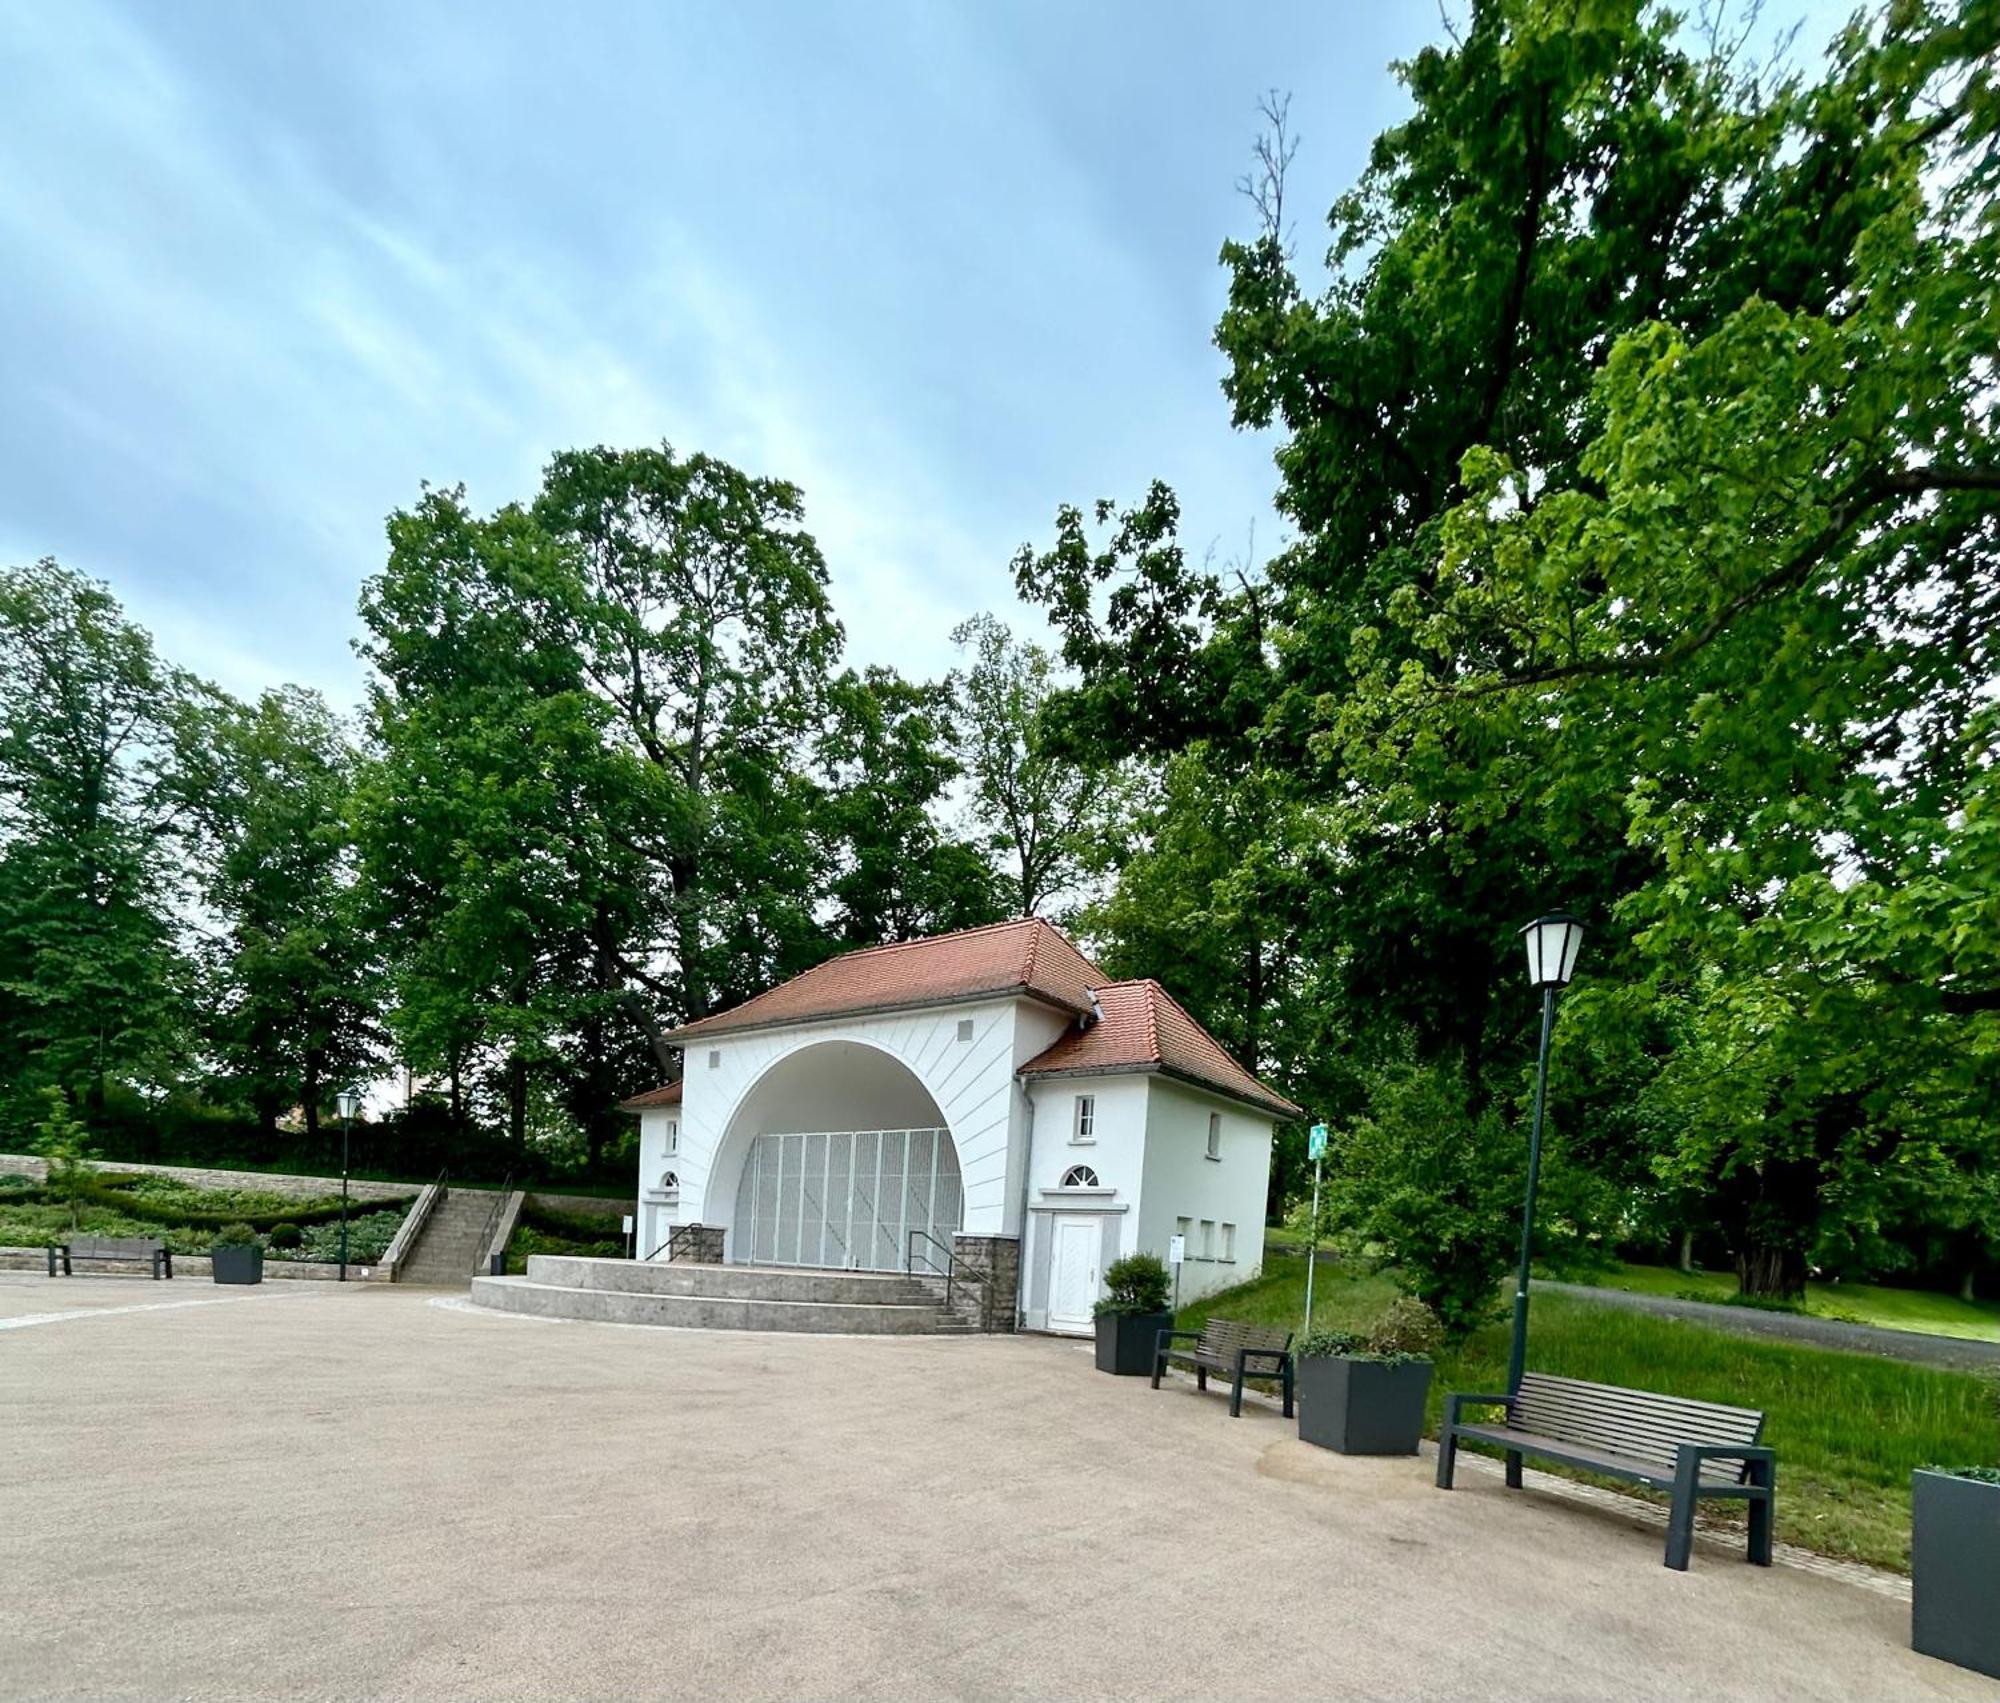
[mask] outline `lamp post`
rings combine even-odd
[[[339,1268],[339,1281],[347,1281],[348,1245],[348,1225],[349,1165],[351,1120],[359,1108],[361,1097],[357,1088],[350,1086],[341,1090],[337,1097],[337,1107],[343,1123],[343,1149]]]
[[[1561,912],[1538,918],[1521,930],[1527,953],[1531,985],[1541,991],[1543,999],[1536,1086],[1507,1385],[1510,1396],[1519,1388],[1525,1367],[1533,1226],[1544,1119],[1548,1057],[1557,996],[1573,976],[1584,930],[1579,920]]]

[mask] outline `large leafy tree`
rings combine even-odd
[[[191,981],[178,939],[175,839],[180,826],[174,785],[190,683],[157,659],[148,636],[128,620],[108,589],[46,560],[0,574],[0,1070],[17,1124],[50,1086],[100,1107],[108,1084],[159,1085],[177,1072],[189,1054]]]
[[[283,687],[247,706],[213,693],[197,718],[179,779],[184,808],[198,830],[198,894],[216,933],[209,944],[205,1028],[225,1077],[269,1132],[285,1108],[301,1106],[308,1135],[316,1134],[322,1105],[348,1081],[364,1078],[375,1062],[381,992],[373,948],[358,899],[351,819],[357,755],[346,727],[315,692]]]
[[[1733,691],[1794,658],[1778,622],[1697,690],[1639,712],[1609,691],[1679,644],[1721,669],[1709,624],[1817,595],[1827,557],[1896,550],[1873,534],[1891,498],[1933,521],[1906,574],[1873,581],[1878,618],[1906,597],[1980,533],[1978,472],[1915,475],[1974,414],[1968,350],[1990,346],[1991,258],[1975,252],[1991,182],[1984,154],[1958,150],[1990,132],[1991,6],[1899,4],[1847,34],[1819,82],[1758,74],[1732,49],[1635,0],[1552,7],[1530,0],[1484,0],[1456,38],[1403,66],[1414,115],[1379,139],[1361,183],[1334,207],[1325,282],[1313,289],[1296,263],[1283,213],[1284,138],[1266,148],[1262,230],[1224,248],[1231,298],[1217,333],[1237,422],[1280,433],[1278,502],[1298,532],[1261,583],[1192,569],[1179,549],[1170,494],[1096,514],[1111,536],[1094,547],[1076,510],[1059,516],[1056,547],[1024,565],[1022,589],[1049,606],[1085,686],[1068,719],[1083,737],[1173,752],[1200,741],[1238,761],[1262,760],[1320,811],[1327,856],[1310,917],[1338,1022],[1362,1059],[1398,1052],[1465,1083],[1467,1118],[1516,1099],[1530,1002],[1511,998],[1513,929],[1538,907],[1565,902],[1596,922],[1591,964],[1600,986],[1651,986],[1656,965],[1697,949],[1692,933],[1658,933],[1645,894],[1726,935],[1734,908],[1687,886],[1685,823],[1653,812],[1702,796],[1715,847],[1773,831],[1751,802],[1812,791],[1837,816],[1838,773],[1899,763],[1882,731],[1947,673],[1976,693],[1979,596],[1944,596],[1929,655],[1886,697],[1867,695],[1904,660],[1876,648],[1821,724],[1829,750],[1874,726],[1876,749],[1821,767],[1791,753],[1811,691],[1764,697],[1758,722],[1722,713]],[[1601,1078],[1628,1093],[1698,1025],[1723,1045],[1766,1024],[1716,988],[1632,1017],[1626,1036],[1656,1051]],[[1686,1168],[1656,1176],[1663,1102],[1639,1117],[1586,1091],[1565,1095],[1564,1117],[1615,1139],[1589,1158],[1608,1174],[1677,1190]],[[1880,397],[1851,418],[1880,426],[1897,385],[1915,404],[1900,458],[1847,460],[1828,403]],[[1678,708],[1732,729],[1741,751],[1675,739],[1681,796],[1632,794]],[[1602,547],[1564,573],[1550,533],[1588,512],[1626,527],[1618,574]],[[1602,760],[1552,757],[1550,693],[1589,681],[1559,729]],[[1773,1070],[1814,1108],[1869,1095],[1858,1083],[1799,1083],[1795,1057]],[[1967,785],[1926,802],[1977,822],[1976,761],[1957,746]],[[1724,980],[1747,997],[1782,962],[1807,974],[1796,949]],[[1655,397],[1644,427],[1606,430],[1622,395]],[[1746,1282],[1790,1284],[1797,1260],[1746,1258]],[[1751,551],[1732,575],[1710,557],[1723,526]],[[1590,655],[1582,675],[1536,678],[1573,646]],[[1616,480],[1640,458],[1675,465],[1676,476]],[[1756,494],[1764,455],[1792,511]],[[1932,946],[1934,972],[1961,982],[1974,972]],[[1781,836],[1801,859],[1827,821]],[[1870,336],[1895,358],[1872,391]],[[1754,1173],[1756,1161],[1714,1166],[1710,1185]],[[1815,876],[1829,896],[1850,891],[1820,857]],[[1902,724],[1911,742],[1940,725],[1927,711]],[[1856,314],[1891,279],[1879,318]],[[1972,246],[1948,259],[1943,224]]]

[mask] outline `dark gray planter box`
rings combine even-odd
[[[1095,1318],[1095,1364],[1099,1371],[1121,1376],[1151,1376],[1159,1333],[1173,1328],[1173,1315],[1166,1313],[1102,1314]]]
[[[2000,1485],[1922,1469],[1912,1474],[1913,1526],[1912,1557],[1912,1647],[1917,1651],[2000,1679]]]
[[[1316,1357],[1300,1359],[1297,1364],[1298,1435],[1302,1440],[1336,1452],[1360,1455],[1409,1455],[1417,1453],[1433,1365],[1427,1360],[1395,1364],[1359,1359]]]
[[[261,1282],[264,1251],[261,1246],[218,1246],[211,1248],[213,1281],[219,1284],[256,1284]]]

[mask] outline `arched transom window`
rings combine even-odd
[[[659,1185],[661,1192],[671,1193],[678,1190],[678,1174],[670,1170],[662,1174]]]
[[[1077,1165],[1071,1167],[1063,1174],[1060,1186],[1064,1188],[1096,1188],[1100,1186],[1098,1175],[1094,1169],[1087,1165]]]

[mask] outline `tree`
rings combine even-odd
[[[947,834],[938,820],[948,790],[961,772],[953,751],[952,695],[948,686],[911,683],[885,668],[870,668],[861,676],[849,671],[832,683],[827,724],[818,744],[817,763],[821,778],[813,812],[827,895],[835,907],[827,944],[842,949],[899,941],[999,921],[1005,913],[998,878],[979,848]]]
[[[189,682],[157,660],[146,633],[129,623],[108,590],[47,560],[0,574],[0,967],[0,1075],[19,1096],[57,1085],[97,1108],[111,1080],[153,1083],[169,1078],[186,1054],[190,980],[173,919],[177,894],[172,846],[179,829],[171,786]]]
[[[72,1232],[78,1227],[81,1206],[88,1193],[92,1148],[86,1127],[74,1117],[63,1089],[51,1083],[41,1090],[46,1113],[37,1127],[32,1150],[46,1161],[48,1186],[70,1207]]]
[[[273,1131],[282,1108],[301,1106],[308,1136],[316,1136],[322,1106],[341,1085],[369,1073],[377,1057],[379,994],[377,965],[357,893],[350,815],[358,759],[345,728],[316,692],[285,688],[264,693],[253,707],[212,693],[180,781],[186,811],[200,831],[200,898],[221,931],[210,947],[208,1033],[228,1078],[247,1096],[264,1131]]]
[[[984,613],[960,624],[952,633],[953,643],[972,654],[969,665],[949,678],[959,711],[958,758],[969,784],[969,817],[1009,876],[1014,914],[1031,917],[1055,900],[1075,893],[1091,872],[1105,836],[1129,796],[1129,787],[1111,765],[1083,763],[1057,749],[1042,721],[1042,711],[1056,689],[1053,659],[1039,646],[1015,639],[996,617]]]

